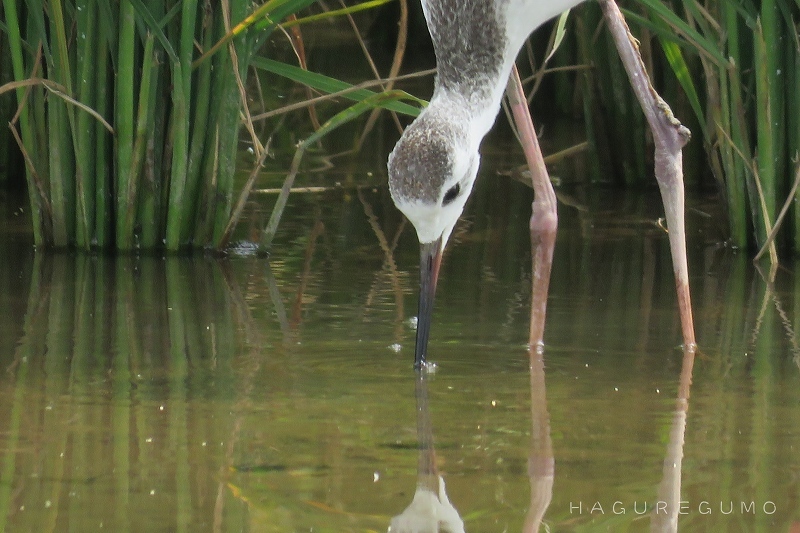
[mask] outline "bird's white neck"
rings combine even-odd
[[[513,63],[513,59],[505,61],[495,76],[481,78],[478,87],[482,89],[468,94],[449,90],[437,84],[428,107],[433,110],[442,111],[445,115],[457,120],[466,125],[469,138],[465,142],[470,148],[477,149],[481,141],[492,127],[497,117]]]

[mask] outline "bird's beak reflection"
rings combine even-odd
[[[420,244],[420,287],[414,369],[420,369],[426,362],[428,340],[437,281],[442,257],[442,237],[430,243]]]

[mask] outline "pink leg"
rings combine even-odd
[[[541,354],[549,283],[557,225],[556,196],[548,175],[528,107],[521,81],[516,66],[512,71],[506,92],[520,139],[531,174],[534,194],[530,224],[533,262],[532,269],[532,301],[529,343],[531,347],[531,357],[536,353]]]
[[[529,467],[531,490],[531,501],[523,529],[525,533],[538,531],[543,517],[551,501],[554,476],[554,461],[545,393],[543,350],[543,337],[550,276],[557,226],[557,211],[556,196],[548,175],[529,111],[518,71],[515,66],[512,71],[506,92],[520,139],[531,174],[534,196],[530,226],[532,249],[532,293],[529,341],[532,428]]]
[[[638,51],[638,45],[630,32],[621,12],[613,0],[600,0],[600,4],[635,93],[650,126],[655,144],[655,173],[663,201],[668,230],[685,349],[694,351],[696,347],[689,286],[684,215],[684,189],[682,169],[682,147],[689,141],[690,133],[673,115],[671,110],[653,88]]]

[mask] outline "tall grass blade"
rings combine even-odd
[[[219,84],[217,93],[218,113],[216,123],[218,131],[217,162],[214,184],[213,205],[210,222],[211,234],[206,242],[216,247],[222,236],[232,208],[234,181],[238,143],[238,135],[231,134],[239,131],[240,122],[239,113],[242,102],[236,81],[235,64],[239,66],[238,76],[246,77],[247,59],[250,54],[249,46],[253,45],[242,36],[229,43],[226,54],[220,54]],[[229,20],[243,20],[251,6],[243,0],[230,0]],[[267,4],[276,4],[274,0]],[[234,54],[238,60],[234,62]],[[228,30],[223,25],[222,30]]]
[[[73,244],[76,215],[75,166],[74,110],[59,99],[48,99],[49,136],[56,141],[51,143],[50,154],[50,175],[51,201],[54,212],[54,243],[56,247],[63,248]],[[50,6],[50,30],[55,42],[50,42],[53,55],[49,64],[50,78],[64,86],[67,94],[72,94],[72,79],[63,8],[60,0],[54,0]]]
[[[770,71],[772,62],[768,58],[775,51],[768,51],[762,23],[758,21],[756,25],[756,31],[754,37],[756,78],[756,114],[758,150],[757,155],[758,183],[762,196],[763,207],[761,213],[761,217],[756,221],[757,225],[756,237],[759,248],[765,243],[770,227],[775,215],[776,181],[776,175],[775,160],[776,156],[775,137],[773,122],[773,106],[778,103],[773,101],[774,93],[770,86],[772,78]],[[756,199],[751,198],[751,203]]]
[[[163,30],[162,24],[157,21],[150,10],[145,6],[141,0],[127,0],[130,4],[136,15],[140,17],[150,32],[152,32],[172,62],[178,62],[179,58],[172,44],[166,35]],[[196,6],[196,0],[189,0],[182,5],[190,4]]]
[[[25,44],[22,39],[20,31],[21,26],[17,8],[17,0],[3,0],[3,5],[7,31],[9,51],[15,80],[23,80],[26,76],[23,51]],[[52,238],[51,232],[52,222],[44,220],[49,214],[49,210],[43,208],[43,203],[47,200],[40,196],[41,187],[37,186],[32,170],[26,165],[26,180],[32,215],[34,243],[38,245],[44,245],[50,242]],[[29,106],[24,106],[19,117],[22,144],[24,149],[31,151],[34,147],[32,127],[30,116]],[[17,88],[16,93],[18,105],[23,105],[26,100],[24,88]]]
[[[76,118],[75,139],[77,219],[76,224],[76,246],[85,250],[91,246],[95,227],[94,218],[96,214],[95,205],[96,195],[94,189],[95,181],[92,175],[95,168],[95,159],[102,159],[105,154],[96,152],[95,137],[97,130],[88,113],[79,112]],[[95,11],[96,3],[80,1],[77,7],[76,24],[76,35],[79,51],[76,58],[78,77],[77,84],[78,90],[77,99],[90,108],[95,104],[94,93],[99,80],[94,74],[97,64],[97,55],[103,52],[97,48]]]
[[[174,87],[173,92],[173,109],[170,124],[172,129],[173,145],[172,163],[169,196],[169,201],[167,213],[166,246],[168,250],[176,251],[181,244],[181,234],[184,196],[187,167],[189,134],[188,113],[187,109],[191,95],[179,87]],[[182,81],[183,73],[183,68],[180,61],[172,64],[173,79]]]
[[[219,51],[225,45],[262,20],[267,22],[257,28],[264,36],[272,32],[277,24],[286,17],[312,4],[316,0],[271,0],[256,8],[252,13],[246,15],[242,12],[241,17],[237,17],[241,9],[236,10],[236,15],[232,9],[231,16],[232,20],[242,20],[238,24],[224,33],[223,37],[193,63],[191,67],[196,68]],[[231,0],[235,5],[244,6],[236,0]]]
[[[137,208],[140,204],[138,197],[139,185],[142,178],[142,171],[148,134],[151,129],[153,112],[152,106],[153,102],[151,95],[153,91],[154,73],[156,69],[156,63],[153,50],[154,46],[154,39],[152,35],[148,35],[146,39],[143,53],[142,72],[138,100],[138,108],[135,125],[133,145],[131,153],[132,157],[130,165],[125,204],[133,207],[127,211],[124,223],[124,233],[133,235],[136,222]],[[155,221],[150,221],[150,225],[155,225]]]
[[[723,65],[727,64],[727,59],[720,53],[719,48],[713,42],[702,35],[696,30],[690,26],[670,9],[660,0],[640,0],[640,3],[648,8],[652,15],[660,18],[681,35],[700,53],[706,56],[719,65]],[[631,17],[635,15],[625,9],[624,13],[626,17]]]
[[[281,24],[284,29],[303,24],[326,20],[345,15],[349,15],[375,8],[395,0],[370,0],[364,2],[334,10],[327,10],[322,13],[296,18],[293,20],[289,20]],[[262,22],[255,24],[255,29],[260,30],[270,26],[274,23],[264,19]]]
[[[252,66],[283,77],[326,93],[341,93],[341,97],[358,102],[373,98],[379,94],[368,89],[358,88],[348,83],[317,73],[312,72],[298,67],[263,57],[254,57],[251,62]],[[396,99],[389,99],[385,101],[378,99],[382,102],[379,107],[410,116],[415,117],[419,114],[420,108]],[[404,93],[403,98],[421,105],[427,105],[425,101],[408,94]]]
[[[116,248],[123,250],[133,249],[133,227],[128,223],[135,218],[136,206],[129,203],[129,195],[133,157],[134,135],[134,111],[135,107],[134,96],[135,48],[136,25],[134,8],[131,0],[120,0],[119,17],[119,35],[115,108],[116,152],[115,184],[116,198]]]
[[[695,87],[687,64],[684,58],[680,48],[676,43],[659,38],[659,41],[666,58],[681,87],[682,87],[704,133],[706,127],[704,115],[697,91]]]
[[[199,211],[201,187],[205,149],[213,140],[213,132],[209,132],[209,121],[211,110],[211,106],[213,62],[206,62],[199,66],[195,73],[194,97],[192,104],[191,128],[192,136],[190,141],[187,165],[185,192],[185,210],[188,215],[184,217],[181,232],[182,238],[195,244],[206,244],[199,240],[194,231],[202,217]],[[203,49],[211,45],[213,37],[213,26],[210,13],[206,13],[205,18],[201,24],[203,29]],[[210,172],[205,175],[214,175]]]
[[[794,161],[795,171],[798,172],[800,168],[800,29],[796,22],[793,37],[792,58],[786,62],[791,74],[787,75],[789,81],[786,101],[787,103],[788,131],[788,146],[790,159]],[[796,253],[800,253],[800,197],[795,197],[793,213],[794,213],[794,223],[792,237],[793,248]]]

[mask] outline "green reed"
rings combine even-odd
[[[684,166],[690,179],[710,165],[727,212],[730,241],[733,246],[769,249],[773,258],[777,256],[775,249],[789,245],[800,252],[800,212],[796,201],[797,157],[800,150],[800,39],[797,26],[800,15],[800,4],[795,0],[736,1],[728,0],[633,0],[620,2],[657,88],[674,110],[677,117],[690,127],[696,140],[685,149]],[[587,139],[593,153],[588,175],[591,181],[608,181],[610,175],[629,185],[650,180],[651,152],[646,148],[647,129],[628,87],[628,79],[615,58],[616,51],[604,28],[600,10],[590,2],[572,12],[572,38],[565,41],[554,62],[560,67],[578,67],[577,76],[567,72],[554,74],[558,107],[586,118]]]
[[[796,251],[800,250],[800,212],[795,201],[797,157],[800,146],[800,77],[798,71],[800,56],[797,23],[800,18],[800,5],[796,1],[774,0],[733,2],[729,0],[675,0],[668,5],[660,0],[644,0],[650,19],[660,21],[665,29],[658,34],[661,43],[677,43],[693,66],[690,81],[705,98],[703,109],[698,118],[703,126],[703,140],[713,173],[725,197],[732,244],[742,247],[754,245],[761,249],[778,246],[789,244]],[[781,211],[791,212],[795,226],[774,240],[784,220]]]
[[[111,3],[88,0],[2,0],[3,59],[13,70],[13,91],[21,110],[12,125],[25,160],[35,243],[44,246],[131,250],[144,249],[218,248],[227,244],[253,180],[237,191],[234,180],[240,130],[249,120],[243,87],[253,67],[359,102],[344,113],[348,120],[368,107],[359,104],[377,94],[255,55],[261,43],[287,17],[310,5],[313,0],[273,0],[254,6],[241,0],[226,2],[123,0]],[[773,245],[790,244],[800,251],[800,213],[796,204],[797,153],[800,148],[800,42],[795,21],[800,20],[798,1],[642,0],[622,4],[660,91],[699,140],[686,148],[687,176],[708,161],[726,205],[731,244],[740,247]],[[649,180],[652,158],[645,121],[632,95],[597,6],[589,2],[571,14],[571,37],[563,41],[553,63],[579,70],[553,74],[557,106],[585,117],[591,151],[590,180],[605,181],[611,174],[630,186]],[[379,5],[386,0],[377,0],[284,24],[292,24]],[[251,177],[256,176],[265,155],[256,151]],[[379,98],[379,108],[401,103]],[[414,115],[417,107],[394,110]]]
[[[26,163],[26,175],[34,221],[34,240],[38,246],[87,249],[169,249],[217,247],[231,218],[241,111],[245,106],[242,87],[254,53],[280,21],[311,4],[312,0],[272,0],[256,7],[243,0],[225,2],[126,0],[115,2],[44,0],[2,0],[4,37],[14,81],[4,92],[13,89],[21,112],[12,125]]]

